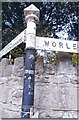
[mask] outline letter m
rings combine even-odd
[[[45,46],[49,46],[49,41],[43,41],[45,42]]]

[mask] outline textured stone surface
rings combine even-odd
[[[5,118],[15,118],[13,117],[18,118],[19,117],[20,119],[21,108],[22,98],[23,80],[22,82],[23,78],[19,77],[15,77],[13,76],[11,77],[4,77],[2,78],[0,77],[1,82],[0,80],[0,106],[1,110],[0,113],[0,117]]]
[[[6,67],[5,76],[11,76],[13,73],[13,67],[15,66],[11,65],[7,65]]]
[[[5,58],[4,57],[1,61],[2,65],[4,66],[9,65],[10,61],[9,63],[9,59]]]
[[[43,63],[43,59],[41,58],[37,58],[37,60],[35,66],[35,72],[36,76],[38,73],[39,75],[43,73],[44,72]],[[39,68],[39,69],[38,70],[38,68]]]
[[[7,110],[3,109],[3,113],[2,114],[3,118],[14,118],[15,115],[17,119],[18,118],[20,117],[20,111],[16,112],[16,111]]]
[[[6,82],[7,78],[1,78],[0,81],[0,102],[5,103],[7,102],[7,87]]]
[[[24,61],[23,57],[18,57],[20,58],[16,58],[14,62],[14,69],[13,74],[16,76],[22,77],[23,76],[24,68]]]
[[[73,66],[71,62],[71,59],[65,57],[64,60],[58,59],[58,61],[56,65],[48,64],[44,66],[43,65],[43,60],[42,58],[38,58],[36,62],[35,79],[34,99],[34,111],[39,113],[39,118],[77,118],[77,110],[79,107],[77,99],[78,99],[79,83],[79,79],[77,75],[77,66]],[[21,56],[21,58],[16,58],[14,62],[14,65],[9,64],[9,63],[8,59],[3,59],[0,64],[0,118],[20,118],[21,108],[22,102],[23,84],[23,78],[24,64],[24,60]]]
[[[2,77],[2,65],[0,61],[0,77]]]
[[[39,112],[39,118],[77,118],[77,111],[63,111],[59,110],[61,111],[56,111],[43,109],[42,112],[40,109]]]
[[[45,85],[43,82],[42,85],[36,85],[35,88],[35,97],[36,95],[35,101],[35,105],[37,108],[46,109],[44,108],[49,109],[49,108],[51,109],[53,108],[55,110],[64,110],[62,109],[67,110],[77,110],[77,88],[72,85],[73,84],[68,85],[64,85],[66,86],[59,84],[61,85],[55,84],[48,84],[48,86],[46,82]],[[38,98],[38,102],[37,100]]]

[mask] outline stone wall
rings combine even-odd
[[[48,64],[45,66],[44,67],[42,58],[38,58],[36,62],[35,79],[34,101],[34,111],[36,112],[38,111],[39,118],[77,118],[77,91],[79,82],[77,74],[77,66],[73,66],[71,59],[66,53],[63,58],[60,54],[57,58],[57,63],[55,64]],[[0,118],[20,118],[21,107],[22,101],[23,83],[24,62],[24,59],[21,57],[22,58],[16,58],[14,62],[14,65],[10,64],[8,59],[4,58],[4,60],[3,58],[0,64]]]
[[[13,117],[17,118],[20,117],[21,105],[22,101],[22,97],[23,83],[23,77],[24,63],[23,58],[16,58],[14,62],[14,65],[9,64],[9,60],[5,58],[3,59],[2,60],[0,64],[0,117],[5,118],[15,118]]]

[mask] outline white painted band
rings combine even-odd
[[[27,23],[27,34],[32,34],[36,35],[36,24],[34,22],[30,21],[28,22]]]
[[[27,23],[27,27],[26,38],[26,42],[27,40],[26,44],[26,48],[35,48],[36,46],[36,24],[32,21],[28,21]]]
[[[26,39],[27,39],[26,42],[26,48],[36,48],[36,39],[35,35],[31,34],[27,34]]]

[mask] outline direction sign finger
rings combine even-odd
[[[36,49],[39,50],[46,50],[57,51],[68,52],[75,53],[79,53],[79,41],[65,40],[58,39],[54,38],[42,37],[36,37]]]
[[[0,51],[0,58],[4,55],[6,54],[13,49],[23,42],[24,42],[24,33],[26,33],[26,29],[23,31],[16,37],[7,45]]]

